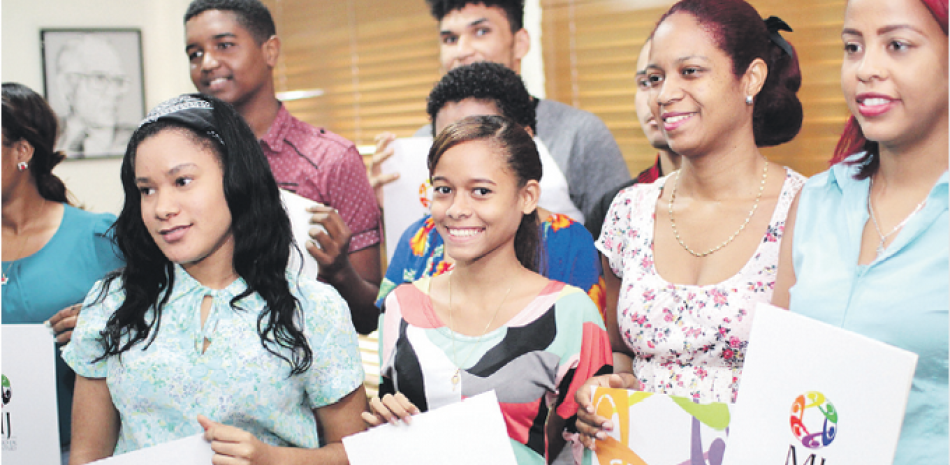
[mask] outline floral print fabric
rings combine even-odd
[[[617,310],[618,325],[622,338],[635,355],[633,370],[642,385],[643,390],[693,398],[701,402],[735,402],[751,325],[752,313],[757,302],[769,302],[773,293],[781,239],[789,206],[805,181],[804,177],[786,168],[785,182],[766,232],[752,257],[737,274],[722,282],[711,285],[684,285],[667,282],[655,271],[653,251],[653,238],[656,204],[668,176],[649,184],[638,184],[622,191],[614,200],[608,213],[597,247],[608,258],[612,271],[623,280]]]
[[[291,291],[299,302],[298,319],[313,353],[312,366],[302,374],[290,376],[290,364],[263,348],[257,330],[258,318],[266,303],[256,292],[236,303],[240,309],[230,307],[230,300],[246,289],[246,283],[240,278],[224,289],[214,290],[203,286],[176,264],[171,296],[163,308],[157,334],[150,346],[140,342],[118,357],[92,362],[104,352],[97,339],[112,314],[124,300],[124,294],[118,281],[114,282],[101,302],[96,302],[102,283],[97,284],[87,297],[71,340],[64,352],[64,359],[81,377],[106,379],[113,402],[120,415],[120,430],[115,454],[137,450],[203,432],[195,417],[200,413],[215,421],[242,428],[267,444],[313,448],[320,446],[313,409],[333,404],[360,386],[363,376],[357,339],[346,304],[332,287],[309,280],[294,281],[288,272]],[[199,306],[206,295],[211,295],[214,303],[202,327]],[[202,354],[203,338],[211,342]],[[281,353],[289,357],[288,349],[276,348]],[[147,320],[155,314],[150,310]]]

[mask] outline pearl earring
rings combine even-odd
[[[748,94],[745,98],[745,103],[750,106],[753,105],[753,96],[749,95]]]

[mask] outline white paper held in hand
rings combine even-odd
[[[343,439],[344,446],[351,465],[409,465],[450,463],[454,465],[517,465],[501,412],[494,390],[464,400],[458,403],[413,416],[411,426],[400,422],[396,425],[386,424]]]
[[[316,279],[319,269],[319,264],[306,249],[306,243],[312,240],[308,232],[313,228],[320,229],[326,231],[322,226],[309,223],[312,216],[306,209],[319,204],[314,201],[291,192],[280,189],[281,200],[290,220],[294,241],[301,254],[292,249],[288,266],[288,270],[295,274],[300,270],[306,278]],[[302,257],[303,263],[299,262]],[[313,240],[318,246],[320,245]]]
[[[172,441],[151,447],[92,462],[98,465],[205,465],[210,464],[214,454],[208,441],[204,439],[203,432],[195,435]]]
[[[753,322],[739,390],[730,425],[729,443],[723,461],[723,465],[798,464],[831,465],[840,464],[891,465],[894,457],[918,355],[856,333],[772,306],[759,303],[752,315]]]
[[[387,257],[387,262],[390,261],[402,234],[411,224],[419,220],[429,212],[429,203],[431,199],[431,188],[427,163],[428,154],[433,141],[432,137],[397,138],[392,144],[395,153],[380,166],[383,173],[399,173],[399,178],[383,186],[383,193],[385,200],[384,215]]]
[[[58,465],[60,460],[55,369],[55,341],[48,328],[41,324],[3,324],[2,329],[2,407],[0,411],[0,435],[2,439],[2,461],[4,465]]]

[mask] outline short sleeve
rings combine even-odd
[[[380,212],[375,195],[369,182],[362,159],[354,146],[350,146],[339,158],[337,163],[331,168],[331,172],[327,179],[327,193],[330,205],[337,209],[344,222],[351,229],[352,236],[349,248],[350,253],[375,245],[379,244],[381,239],[380,228]]]
[[[558,311],[566,314],[575,315],[578,320],[574,326],[581,333],[573,335],[574,339],[568,345],[573,352],[568,359],[569,365],[558,371],[566,374],[558,381],[558,396],[554,409],[562,419],[570,419],[575,415],[578,407],[575,398],[576,392],[590,377],[612,373],[612,352],[608,336],[594,303],[582,292],[575,289],[576,292],[566,294],[557,300]],[[568,430],[573,430],[573,421],[568,424]]]
[[[87,378],[106,378],[108,370],[106,359],[94,361],[104,354],[104,350],[99,340],[101,331],[105,328],[109,319],[122,302],[124,294],[118,290],[118,279],[111,282],[110,290],[100,297],[105,281],[98,281],[89,292],[84,300],[76,326],[73,331],[70,341],[64,348],[62,355],[64,361],[78,374]]]
[[[326,284],[310,281],[301,281],[299,287],[302,294],[299,299],[304,312],[305,326],[308,342],[313,353],[312,363],[307,375],[306,388],[311,408],[319,408],[335,403],[358,388],[362,384],[364,376],[356,331],[352,323],[350,313],[346,303],[335,289]]]
[[[615,196],[605,217],[601,233],[595,244],[596,248],[606,257],[614,274],[619,277],[623,278],[623,259],[625,247],[625,239],[631,228],[631,187],[622,191]]]

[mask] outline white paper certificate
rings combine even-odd
[[[894,457],[917,359],[915,354],[813,319],[765,304],[759,304],[755,311],[748,349],[730,429],[730,441],[723,463],[728,465],[789,464],[839,464],[890,465]]]
[[[55,373],[55,341],[49,330],[42,324],[11,324],[2,326],[2,409],[0,413],[0,432],[2,436],[2,461],[4,465],[58,465],[60,461],[60,452]]]
[[[319,271],[319,264],[309,253],[306,248],[306,243],[311,239],[309,232],[311,228],[323,229],[322,226],[309,224],[312,214],[307,211],[308,208],[319,204],[311,200],[285,190],[281,189],[280,194],[283,205],[290,219],[294,241],[300,252],[299,256],[296,250],[291,250],[288,268],[294,275],[300,270],[305,278],[316,279]]]
[[[203,433],[198,434],[151,447],[119,455],[93,462],[100,465],[209,465],[214,454],[208,441],[204,440]]]
[[[429,203],[431,199],[431,188],[427,163],[428,153],[433,141],[432,137],[413,137],[409,138],[398,138],[393,143],[394,155],[381,165],[383,173],[399,173],[399,178],[383,187],[385,202],[383,211],[384,215],[387,262],[391,260],[401,235],[411,224],[419,220],[429,212]]]
[[[490,391],[441,408],[413,416],[411,426],[400,422],[396,425],[386,424],[343,439],[344,446],[351,465],[407,465],[430,464],[477,465],[517,465],[495,392]]]

